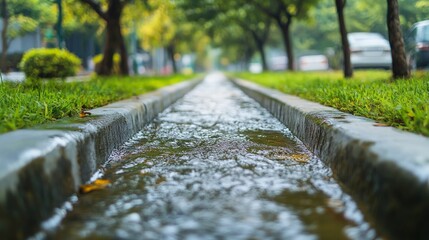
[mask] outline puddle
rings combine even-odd
[[[214,74],[206,78],[204,82],[161,114],[152,124],[146,127],[112,156],[103,177],[112,183],[110,188],[82,195],[58,227],[44,234],[53,239],[373,239],[377,237],[376,232],[365,220],[355,203],[341,188],[332,177],[331,171],[307,150],[302,143],[293,136],[288,129],[266,111],[236,88],[221,75]]]

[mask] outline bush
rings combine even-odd
[[[113,65],[112,74],[117,75],[121,74],[120,73],[120,63],[121,59],[119,54],[117,53],[115,53],[113,57]],[[100,66],[100,64],[103,58],[103,54],[99,54],[95,56],[94,56],[92,60],[93,60],[95,70],[97,73]]]
[[[55,49],[50,49],[40,48],[30,50],[25,53],[20,64],[21,69],[25,72],[26,76],[30,78],[64,78],[68,76],[74,76],[80,67],[81,62],[79,58],[75,55],[65,50]]]

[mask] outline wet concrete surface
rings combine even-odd
[[[333,178],[330,169],[324,166],[319,159],[311,154],[300,141],[293,136],[286,127],[219,74],[211,74],[191,92],[165,111],[151,124],[145,128],[120,149],[112,154],[108,163],[98,176],[111,181],[111,187],[106,189],[79,196],[73,205],[67,205],[70,210],[60,223],[45,223],[45,231],[38,234],[40,238],[46,237],[54,239],[372,239],[377,238],[377,233],[367,222],[357,205]]]

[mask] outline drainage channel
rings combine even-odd
[[[119,150],[114,152],[102,174],[112,184],[109,188],[81,195],[61,222],[38,235],[54,239],[376,239],[378,234],[369,224],[355,202],[342,189],[332,176],[330,169],[324,166],[319,159],[310,153],[301,142],[292,135],[288,129],[255,102],[235,87],[222,74],[211,74],[202,83],[184,97],[158,116],[154,122],[145,128]]]

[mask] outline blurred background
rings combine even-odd
[[[169,74],[176,73],[191,73],[212,70],[263,72],[291,70],[316,71],[342,68],[341,40],[338,27],[337,12],[334,0],[272,0],[268,1],[186,0],[1,0],[0,28],[1,34],[0,44],[2,55],[1,70],[11,78],[20,78],[19,62],[26,51],[33,48],[64,48],[78,56],[82,62],[81,74],[87,74],[97,70],[109,46],[114,53],[113,58],[114,65],[120,65],[120,58],[127,58],[127,73],[137,75]],[[384,1],[361,0],[348,2],[344,9],[345,22],[347,27],[353,68],[376,68],[389,69],[391,65],[390,49],[386,24],[386,5]],[[427,68],[429,64],[429,21],[423,21],[429,18],[429,0],[399,0],[401,26],[404,37],[410,68]],[[116,71],[125,71],[124,67],[118,66]],[[118,73],[113,70],[105,75]],[[117,20],[119,28],[113,25]]]

